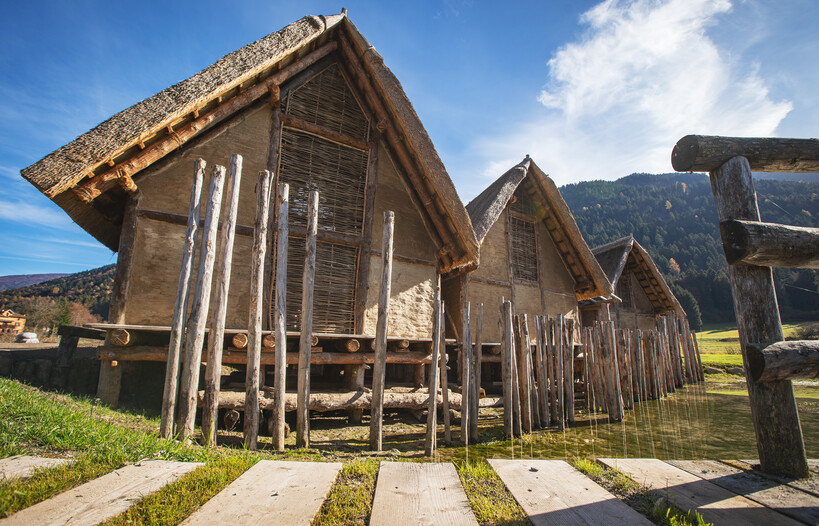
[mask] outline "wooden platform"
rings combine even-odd
[[[157,491],[169,483],[203,464],[154,460],[126,466],[115,471],[18,512],[3,521],[4,526],[18,525],[22,526],[43,525],[94,525],[120,514],[144,497]]]
[[[706,521],[716,524],[723,524],[794,525],[801,523],[756,501],[736,493],[702,477],[707,473],[694,474],[666,462],[655,459],[598,459],[603,465],[619,470],[631,476],[636,482],[650,486],[661,496],[665,497],[680,508],[699,512]],[[806,506],[810,508],[819,505],[819,498],[805,494],[803,495],[812,499],[813,506]],[[775,506],[776,510],[786,506],[780,502]]]
[[[478,524],[475,518],[454,466],[450,463],[430,463],[382,462],[379,471],[371,516],[369,522],[370,526],[433,525],[467,525],[474,526]]]
[[[341,463],[277,461],[261,460],[184,521],[184,525],[204,525],[219,524],[231,526],[265,524],[309,525],[320,508],[341,468]]]
[[[511,460],[491,459],[489,463],[521,506],[535,526],[556,524],[577,525],[602,525],[617,524],[650,525],[650,521],[564,461],[560,460]]]
[[[0,459],[0,481],[18,478],[28,478],[37,470],[63,465],[70,461],[66,459],[48,458],[33,456],[16,455],[8,458]]]

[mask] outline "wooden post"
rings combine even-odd
[[[211,302],[213,303],[208,324],[210,328],[206,358],[207,362],[202,417],[202,433],[205,444],[209,446],[216,445],[218,421],[218,405],[220,388],[222,357],[225,323],[229,291],[235,230],[241,182],[242,158],[238,153],[231,156],[230,169],[228,173],[228,205],[219,240],[219,254],[214,275],[216,283]]]
[[[540,419],[542,427],[546,427],[550,424],[549,405],[549,392],[547,371],[545,365],[545,320],[543,316],[535,316],[536,328],[536,367],[539,401],[538,409],[540,414]]]
[[[527,361],[528,343],[524,339],[524,332],[525,314],[515,316],[516,342],[516,359],[518,388],[520,402],[521,420],[521,424],[524,432],[528,433],[532,432],[531,386],[527,368]]]
[[[445,305],[442,301],[440,304],[440,318],[439,323],[441,328],[440,333],[440,339],[441,351],[439,363],[441,381],[442,397],[442,407],[444,422],[444,438],[447,445],[452,444],[451,435],[451,427],[449,405],[449,398],[447,366],[448,357],[447,357],[445,341]]]
[[[574,407],[574,359],[575,355],[574,342],[574,319],[566,319],[565,336],[565,340],[566,358],[564,366],[566,373],[566,416],[568,424],[572,426],[575,422]]]
[[[513,427],[513,385],[512,376],[513,372],[512,363],[512,358],[514,351],[512,323],[513,323],[511,306],[511,302],[505,300],[501,307],[501,315],[503,333],[502,346],[502,377],[504,408],[503,417],[504,434],[507,438],[511,438],[514,432]]]
[[[469,445],[470,389],[470,383],[471,341],[471,333],[470,304],[467,300],[464,305],[463,331],[462,334],[462,344],[460,356],[461,382],[461,393],[462,397],[461,410],[461,440],[463,445]]]
[[[301,326],[301,331],[299,345],[299,357],[297,381],[297,423],[296,446],[302,448],[309,448],[309,411],[310,389],[310,360],[312,344],[312,337],[313,299],[316,252],[316,243],[319,201],[319,192],[314,190],[310,192],[307,214],[307,230],[304,267],[302,285]]]
[[[394,226],[394,215],[392,211],[384,212],[384,219],[382,243],[382,271],[377,318],[375,358],[373,372],[373,384],[371,396],[372,401],[371,410],[370,435],[369,439],[371,450],[382,451],[382,439],[383,399],[384,393],[389,307],[390,303]]]
[[[278,188],[276,209],[278,213],[276,238],[277,242],[276,251],[275,282],[275,306],[273,310],[273,328],[275,335],[274,397],[273,424],[273,446],[278,451],[284,451],[285,445],[285,425],[286,361],[286,305],[287,269],[289,230],[288,226],[289,216],[289,184],[283,184]]]
[[[201,195],[206,162],[200,158],[195,161],[186,235],[186,239],[183,249],[182,262],[175,303],[167,362],[161,413],[160,434],[163,438],[170,438],[173,434],[174,416],[178,391],[178,384],[181,359],[180,355],[183,338],[184,322],[188,305],[192,263],[195,252],[197,233],[199,226]]]
[[[479,404],[481,384],[483,335],[482,336],[483,314],[483,304],[479,303],[477,307],[477,312],[475,336],[475,349],[473,355],[471,383],[472,387],[470,400],[471,404],[470,426],[470,435],[474,443],[479,440],[478,418],[479,412]]]
[[[556,365],[556,370],[557,392],[559,411],[558,409],[558,424],[561,430],[565,428],[566,402],[565,391],[566,393],[565,380],[565,365],[564,361],[565,353],[563,332],[564,334],[564,318],[562,314],[559,314],[556,321],[555,332],[556,356],[557,360]]]
[[[437,399],[438,377],[438,364],[440,360],[441,346],[441,335],[442,329],[440,311],[441,307],[440,288],[440,276],[434,295],[433,313],[432,360],[429,368],[430,372],[428,386],[429,396],[429,400],[427,420],[427,428],[425,440],[425,455],[430,457],[437,448],[436,440],[437,436]]]
[[[177,425],[180,440],[189,440],[193,432],[197,407],[199,377],[207,316],[211,294],[212,276],[216,253],[216,238],[221,205],[221,199],[225,176],[225,167],[216,165],[211,172],[211,183],[209,188],[208,203],[202,236],[200,256],[192,305],[186,328],[184,367],[182,368],[181,387]]]
[[[264,266],[267,244],[267,232],[272,176],[268,170],[260,171],[256,189],[257,197],[256,216],[251,261],[251,271],[249,313],[249,323],[246,378],[245,385],[246,391],[244,409],[244,444],[247,449],[253,450],[257,448],[259,425],[259,376],[262,342],[262,333]]]
[[[747,372],[749,368],[747,344],[757,342],[775,342],[784,340],[774,286],[771,267],[736,266],[730,265],[728,269],[731,284],[749,395],[761,467],[763,471],[797,477],[807,477],[809,473],[798,413],[791,382],[787,380],[767,383],[755,382]],[[736,220],[760,221],[756,197],[748,161],[742,157],[734,157],[710,174],[719,221]]]

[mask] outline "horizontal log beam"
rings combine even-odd
[[[682,172],[692,171],[701,172],[712,172],[734,157],[740,156],[746,158],[752,171],[798,173],[805,172],[819,172],[819,141],[814,139],[766,138],[751,138],[689,135],[680,139],[674,147],[671,158],[673,169]]]
[[[755,382],[771,382],[805,378],[811,379],[819,377],[819,340],[802,340],[779,342],[767,345],[750,343],[746,346],[746,352],[748,363],[748,373]]]
[[[281,114],[280,119],[284,126],[315,135],[333,142],[360,150],[365,151],[369,150],[370,146],[367,142],[359,140],[321,125],[315,124],[294,116],[286,114]]]
[[[59,327],[58,332],[59,336],[75,337],[100,340],[104,340],[106,335],[105,331],[83,327],[71,326],[66,325]]]
[[[720,231],[727,262],[731,265],[751,265],[773,267],[802,268],[819,268],[819,229],[753,221],[729,220],[720,223]]]
[[[204,130],[221,121],[260,98],[268,94],[270,87],[284,82],[335,50],[337,46],[337,42],[329,42],[299,60],[242,91],[238,94],[215,108],[176,130],[171,129],[171,133],[147,147],[125,161],[117,164],[109,170],[94,176],[72,190],[84,202],[89,203],[106,191],[120,184],[120,180],[127,179],[178,148],[183,144]],[[132,191],[137,190],[134,185]]]

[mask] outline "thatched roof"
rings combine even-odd
[[[22,171],[22,175],[67,212],[78,224],[111,249],[117,250],[126,193],[121,188],[107,188],[104,194],[87,203],[78,198],[80,187],[96,177],[125,167],[145,149],[170,136],[181,127],[193,124],[199,116],[244,93],[324,44],[346,38],[359,60],[358,70],[363,72],[388,116],[387,121],[398,132],[385,134],[392,154],[397,147],[407,153],[411,169],[420,174],[413,179],[403,170],[409,186],[420,195],[429,195],[433,204],[420,212],[429,216],[439,238],[452,240],[444,248],[448,251],[446,268],[465,269],[477,266],[478,246],[467,214],[451,180],[432,143],[400,84],[379,55],[344,14],[328,16],[308,16],[282,29],[227,55],[195,75],[124,110]],[[226,119],[221,118],[196,129],[197,138]],[[334,56],[342,63],[346,60],[344,53],[336,52]],[[128,173],[138,185],[139,173]],[[182,146],[188,140],[180,140],[177,146],[163,156]],[[400,171],[408,166],[395,162]],[[350,67],[351,76],[356,74],[356,68]],[[382,122],[372,124],[380,130]]]
[[[648,252],[635,239],[630,235],[595,248],[593,252],[607,276],[615,288],[625,269],[633,272],[657,313],[672,311],[684,316],[684,311]],[[598,302],[607,302],[610,298],[597,298]]]
[[[538,206],[537,216],[542,219],[576,284],[575,289],[578,300],[613,294],[613,288],[582,236],[571,212],[564,200],[553,180],[544,173],[528,155],[524,160],[502,175],[466,206],[475,232],[476,239],[482,244],[488,232],[519,189],[526,192]]]

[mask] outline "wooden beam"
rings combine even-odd
[[[430,457],[437,448],[437,403],[436,403],[438,384],[438,373],[439,369],[438,364],[441,352],[441,333],[442,329],[440,312],[441,304],[441,299],[440,280],[434,292],[433,309],[433,333],[432,356],[428,386],[430,393],[427,420],[427,426],[425,438],[425,455]],[[436,392],[436,396],[431,395]]]
[[[747,344],[748,372],[753,380],[759,382],[771,382],[804,378],[814,379],[819,375],[819,341],[813,340],[804,340],[802,341],[787,341],[774,343],[769,345],[752,343]]]
[[[720,223],[720,231],[727,262],[731,265],[751,265],[773,267],[804,268],[819,269],[819,229],[753,221],[729,220]]]
[[[273,311],[273,328],[276,335],[274,382],[273,438],[274,448],[278,451],[284,451],[285,441],[285,413],[284,404],[286,388],[286,292],[287,286],[288,231],[289,211],[289,184],[281,184],[277,196],[277,207],[278,213],[276,239],[277,239],[275,277],[275,307]]]
[[[372,400],[371,418],[369,438],[370,448],[376,451],[382,451],[382,430],[383,402],[385,383],[385,371],[387,348],[388,318],[389,313],[392,267],[394,220],[394,214],[391,210],[384,213],[382,244],[382,272],[379,297],[376,332],[376,345],[375,354],[376,358],[373,371]]]
[[[763,138],[750,138],[689,135],[680,139],[673,149],[671,159],[673,168],[677,171],[699,171],[706,172],[716,170],[733,157],[741,156],[747,159],[750,169],[754,171],[771,172],[819,172],[819,139]]]
[[[220,105],[165,137],[160,139],[123,162],[72,189],[83,202],[89,203],[103,193],[118,185],[120,179],[124,176],[130,177],[178,148],[183,144],[204,130],[221,121],[268,93],[271,86],[280,84],[335,50],[337,46],[337,42],[329,42],[304,57],[266,78]],[[125,150],[133,145],[128,145]]]
[[[313,301],[316,257],[316,235],[318,219],[319,199],[319,192],[314,190],[310,192],[307,210],[307,234],[305,246],[305,260],[302,279],[302,301],[300,317],[301,325],[301,332],[299,344],[299,357],[297,377],[297,388],[298,398],[296,446],[304,448],[309,447],[309,414],[310,392],[310,366],[312,335]]]
[[[281,114],[281,122],[287,127],[318,136],[326,140],[363,151],[367,151],[370,147],[369,143],[354,138],[321,125],[311,123],[303,119],[287,114]]]

